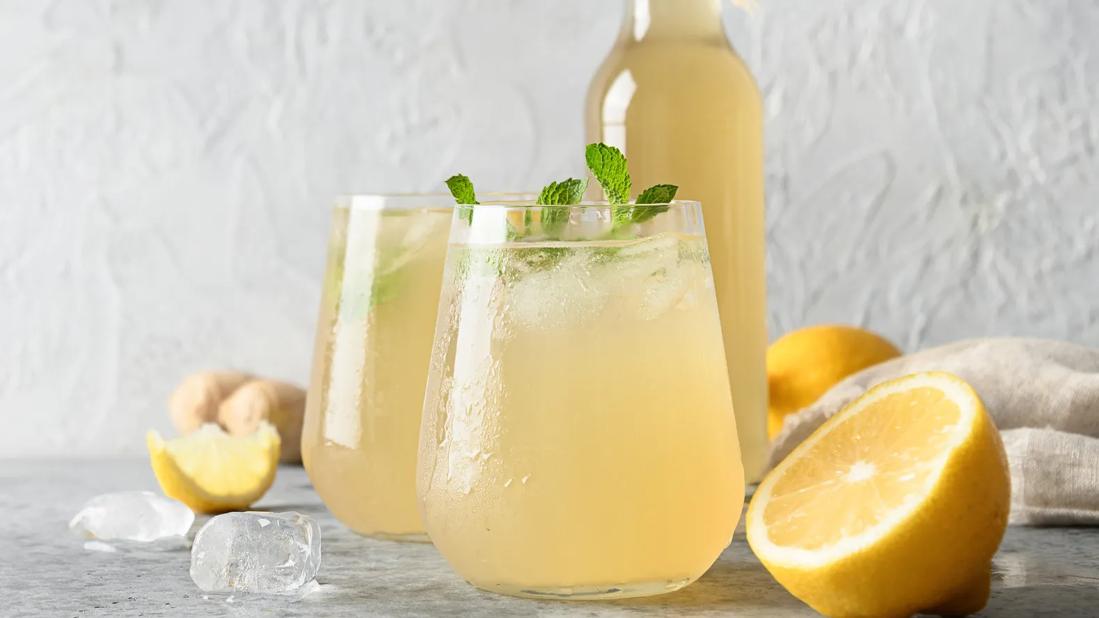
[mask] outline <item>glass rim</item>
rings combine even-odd
[[[361,210],[399,211],[418,211],[423,210],[449,212],[457,205],[452,194],[445,192],[401,192],[383,193],[347,193],[338,195],[334,201],[334,207]],[[522,201],[538,194],[522,192],[486,192],[484,196],[502,201]]]
[[[577,204],[561,205],[554,205],[538,204],[534,199],[491,199],[487,200],[482,198],[478,204],[469,205],[463,204],[457,206],[471,207],[475,210],[530,210],[548,208],[576,208],[584,210],[592,210],[614,208],[634,209],[659,207],[680,209],[701,207],[701,203],[696,200],[674,200],[667,202],[639,204],[631,203],[616,204],[605,200],[585,200]],[[493,194],[484,194],[488,197]]]

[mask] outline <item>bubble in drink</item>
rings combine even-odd
[[[78,537],[88,540],[111,541],[129,541],[145,543],[170,539],[184,539],[194,520],[194,514],[189,508],[180,502],[149,491],[125,491],[99,495],[89,499],[69,523],[69,530]]]
[[[314,580],[321,562],[321,533],[318,524],[310,517],[298,513],[236,512],[215,516],[197,533],[192,548],[190,574],[197,587],[208,592],[250,592],[283,594],[297,592]]]

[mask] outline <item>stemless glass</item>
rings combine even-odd
[[[335,517],[359,534],[392,539],[426,541],[415,494],[415,471],[420,418],[453,201],[447,194],[430,195],[360,195],[343,198],[335,206],[316,338],[311,384],[307,400],[302,440],[303,463],[317,492]]]
[[[480,589],[520,596],[588,599],[652,595],[679,589],[702,575],[729,544],[743,504],[744,483],[719,320],[699,203],[679,201],[661,205],[536,206],[528,202],[502,202],[455,208],[424,405],[417,482],[423,517],[429,536],[457,572]]]

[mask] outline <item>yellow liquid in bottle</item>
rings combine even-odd
[[[627,154],[636,192],[657,183],[679,184],[678,198],[702,201],[736,419],[746,478],[756,482],[763,473],[768,445],[766,434],[767,387],[765,369],[766,342],[762,99],[748,70],[729,45],[721,26],[719,0],[630,0],[623,34],[593,81],[588,96],[586,124],[588,142],[602,142],[619,147]]]
[[[451,215],[450,208],[384,211],[340,206],[335,211],[318,326],[312,378],[306,409],[302,442],[303,463],[318,494],[335,517],[359,534],[386,538],[426,541],[415,491],[415,475],[421,414]]]

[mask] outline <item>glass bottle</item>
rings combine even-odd
[[[723,29],[720,0],[627,0],[625,20],[619,38],[590,85],[586,110],[587,141],[616,145],[628,155],[634,186],[643,187],[663,182],[680,185],[679,197],[702,201],[723,332],[724,344],[746,477],[756,482],[764,470],[767,447],[766,426],[767,391],[765,368],[766,347],[762,101],[755,81],[730,44]]]

